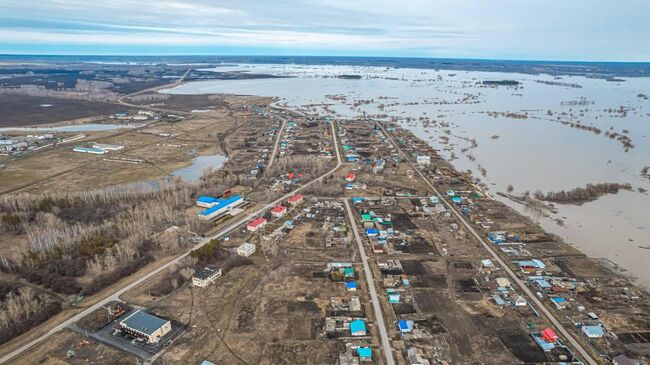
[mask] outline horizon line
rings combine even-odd
[[[650,65],[650,60],[646,61],[639,61],[579,60],[543,59],[519,59],[497,58],[450,57],[420,56],[371,55],[324,55],[302,54],[214,54],[207,53],[183,54],[174,53],[166,54],[137,54],[101,53],[91,54],[61,53],[0,53],[0,57],[279,57],[288,58],[293,57],[316,58],[320,57],[327,58],[348,58],[371,59],[375,58],[398,59],[441,60],[476,61],[495,61],[518,62],[540,62],[563,63],[602,64],[602,63],[613,64],[646,64]]]

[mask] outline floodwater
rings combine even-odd
[[[640,188],[650,190],[650,177],[641,175],[642,168],[650,165],[650,101],[644,95],[650,95],[650,78],[629,78],[617,82],[574,76],[557,77],[508,73],[466,72],[346,66],[267,65],[220,66],[219,71],[239,70],[286,76],[290,78],[197,81],[184,84],[163,92],[183,94],[225,93],[279,97],[287,106],[305,111],[345,118],[368,116],[386,120],[393,118],[434,147],[460,171],[470,170],[496,198],[536,220],[547,230],[557,234],[590,256],[610,260],[636,278],[641,285],[650,288],[650,270],[645,269],[650,256],[650,195],[636,190]],[[556,204],[559,212],[547,218],[495,194],[506,190],[511,183],[514,193],[569,190],[588,183],[631,183],[635,191],[623,191],[580,206]],[[521,85],[490,87],[481,84],[485,80],[517,80]],[[614,132],[631,140],[631,148],[605,134]],[[360,80],[338,79],[340,74],[355,74],[363,76]],[[600,134],[561,123],[599,128]],[[499,113],[525,114],[527,118],[514,118]]]
[[[227,160],[227,156],[216,154],[216,155],[198,156],[192,160],[191,165],[178,169],[171,173],[172,176],[179,176],[183,180],[189,182],[197,182],[205,170],[210,168],[216,170],[222,167]]]
[[[138,127],[138,125],[124,124],[92,124],[83,124],[54,127],[14,127],[0,128],[0,132],[16,131],[27,132],[85,132],[83,131],[92,132],[97,132],[114,130],[122,128],[133,128]]]

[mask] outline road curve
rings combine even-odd
[[[467,221],[444,197],[417,167],[403,150],[399,146],[390,134],[386,131],[381,123],[377,123],[387,137],[413,169],[434,192],[438,196],[440,201],[452,212],[465,227],[483,246],[490,254],[502,267],[514,282],[519,286],[526,295],[541,311],[544,315],[559,331],[581,356],[585,362],[591,365],[599,365],[584,348],[580,342],[576,340],[545,306],[531,290],[525,284],[506,263],[494,250],[490,243],[483,238]]]
[[[56,326],[44,334],[32,340],[20,347],[0,358],[0,364],[5,363],[45,340],[66,327],[80,320],[87,315],[111,301],[118,300],[121,295],[143,283],[155,275],[177,263],[190,254],[192,250],[202,247],[213,239],[219,238],[229,233],[258,215],[287,199],[294,194],[299,192],[320,181],[337,170],[342,165],[334,123],[330,123],[332,131],[337,160],[337,165],[326,173],[270,203],[219,231],[217,234],[206,238],[181,255],[151,271],[135,281],[124,286],[103,299]]]
[[[358,245],[359,252],[362,260],[365,275],[375,315],[375,321],[379,327],[380,337],[385,357],[386,365],[394,365],[395,363],[383,314],[377,293],[374,283],[374,278],[368,263],[368,259],[356,224],[355,219],[349,204],[348,199],[343,199],[353,232]]]

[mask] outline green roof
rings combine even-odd
[[[369,221],[372,221],[372,219],[370,215],[371,214],[363,214],[362,213],[361,218],[363,222]]]

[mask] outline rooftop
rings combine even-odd
[[[242,199],[240,196],[236,195],[226,199],[217,199],[218,201],[216,205],[201,212],[198,214],[206,216],[211,214],[240,200]]]
[[[152,315],[144,312],[140,310],[137,310],[120,322],[130,328],[148,335],[153,335],[154,332],[164,325],[169,321]]]

